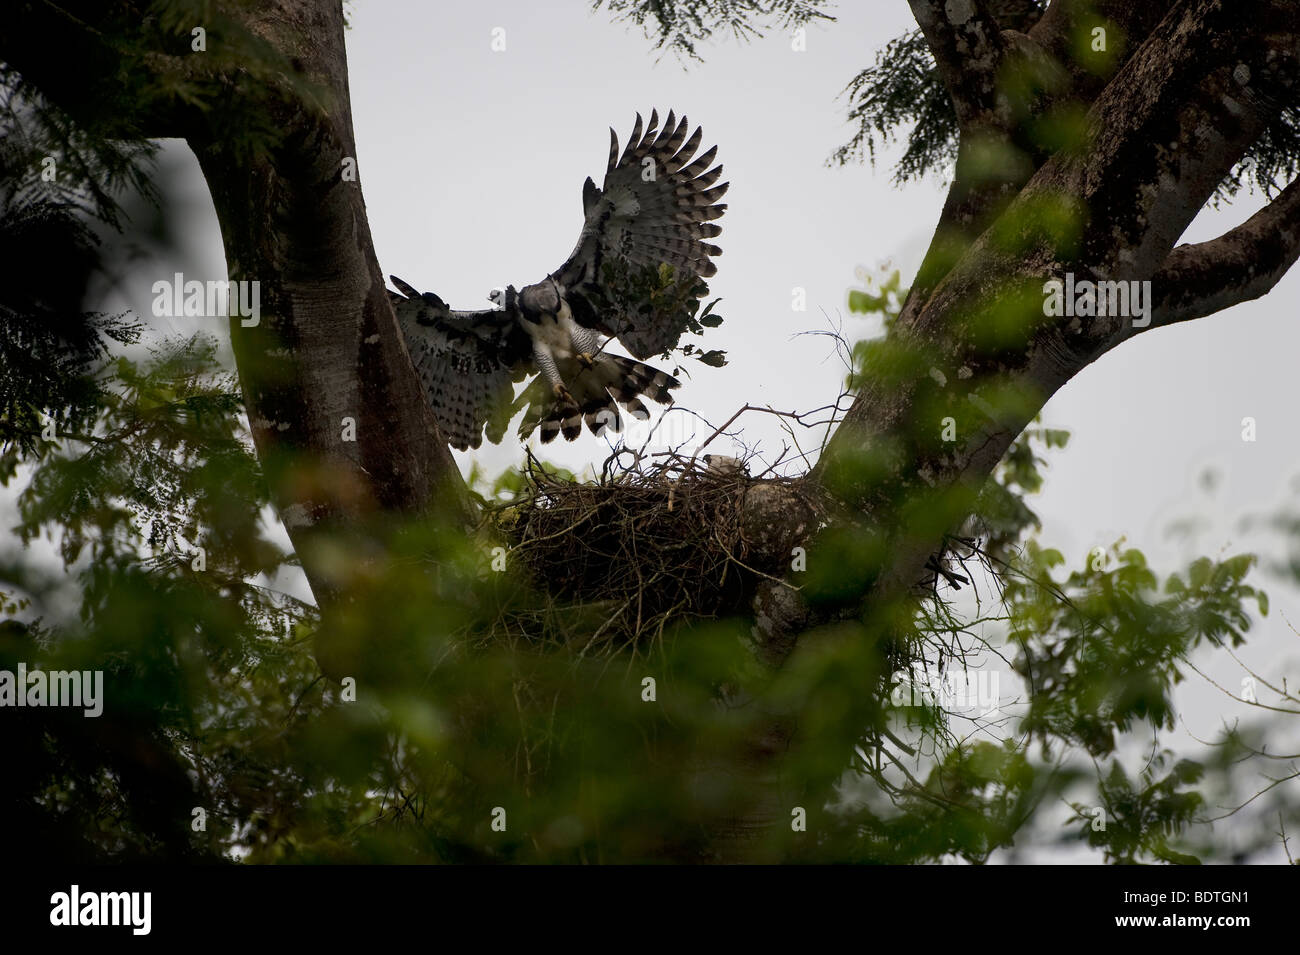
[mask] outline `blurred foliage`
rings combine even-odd
[[[552,606],[568,641],[539,648],[531,632],[502,633],[500,620],[524,621],[547,605],[543,593],[510,563],[496,573],[491,545],[422,522],[393,528],[383,570],[353,564],[341,610],[326,620],[276,588],[294,562],[267,537],[266,494],[228,375],[218,367],[210,340],[165,344],[140,363],[117,358],[100,370],[105,395],[91,431],[42,445],[22,462],[21,540],[50,535],[79,582],[79,612],[45,620],[57,592],[22,553],[4,569],[5,591],[30,600],[27,623],[5,625],[0,668],[104,669],[108,702],[99,720],[60,710],[6,710],[6,747],[27,771],[7,778],[3,799],[18,832],[63,857],[89,859],[239,857],[252,861],[623,861],[706,857],[712,847],[703,819],[747,804],[753,794],[727,761],[754,729],[754,714],[716,706],[726,681],[747,668],[744,621],[719,621],[672,629],[650,652],[585,658],[577,644],[603,618],[599,605]],[[1116,549],[1061,578],[1062,557],[1031,540],[1001,575],[1002,622],[1021,651],[1015,665],[1033,689],[1020,731],[1036,740],[1037,759],[1015,733],[962,739],[941,701],[921,711],[890,709],[872,620],[844,632],[828,653],[780,675],[773,697],[806,701],[810,745],[793,756],[803,779],[828,779],[840,796],[827,805],[808,804],[808,833],[774,832],[770,858],[910,862],[956,858],[983,861],[1015,840],[1055,794],[1087,783],[1068,753],[1114,759],[1093,784],[1110,821],[1104,833],[1084,825],[1077,836],[1117,861],[1185,859],[1178,837],[1195,817],[1197,769],[1184,761],[1172,773],[1124,775],[1115,744],[1139,722],[1167,729],[1184,653],[1203,640],[1237,644],[1250,623],[1241,606],[1262,598],[1245,580],[1250,558],[1198,562],[1161,584],[1136,551]],[[911,633],[912,663],[971,626],[960,609],[932,599],[925,614],[901,609],[887,631]],[[1005,497],[1019,501],[1041,482],[1037,446],[1060,446],[1058,431],[1033,429],[996,479]],[[904,774],[905,755],[884,732],[892,721],[927,755]],[[861,745],[851,754],[815,742],[834,739],[846,720],[861,728]],[[509,500],[527,489],[509,475],[482,487],[486,499]],[[206,833],[191,830],[194,808],[208,812]],[[332,678],[322,677],[313,656],[330,658]]]
[[[15,534],[0,563],[0,669],[102,670],[106,691],[102,717],[63,708],[2,708],[0,799],[13,852],[50,861],[245,860],[256,862],[606,862],[710,859],[720,823],[761,804],[779,820],[752,850],[753,859],[870,862],[983,861],[1051,833],[1119,862],[1215,859],[1223,852],[1198,834],[1203,790],[1233,771],[1235,754],[1261,743],[1246,734],[1201,764],[1158,756],[1133,769],[1126,743],[1169,729],[1175,716],[1172,695],[1196,646],[1236,647],[1267,600],[1247,580],[1252,558],[1201,559],[1161,581],[1140,552],[1117,545],[1066,574],[1064,556],[1040,544],[1028,497],[1042,486],[1043,450],[1063,447],[1066,432],[1035,425],[1018,438],[986,488],[947,496],[912,487],[892,502],[925,532],[952,525],[951,514],[974,514],[963,540],[950,539],[931,592],[828,621],[801,636],[801,652],[777,673],[754,674],[748,620],[669,621],[652,646],[589,654],[591,635],[621,606],[559,601],[498,541],[414,519],[372,528],[384,559],[363,560],[340,541],[334,563],[340,599],[325,618],[308,599],[295,557],[282,547],[236,389],[208,338],[155,342],[149,354],[127,353],[131,322],[94,318],[83,298],[99,258],[88,225],[121,226],[111,210],[148,155],[75,118],[63,145],[30,145],[63,120],[31,90],[4,121],[27,130],[0,149],[0,244],[41,249],[68,272],[18,274],[4,296],[0,480],[21,490]],[[984,665],[971,648],[981,646],[1024,680],[978,722],[943,698],[896,704],[897,669],[947,676]],[[808,563],[805,591],[833,602],[859,593],[892,557],[878,536],[850,526]],[[658,22],[664,45],[691,53],[702,28],[755,12],[808,19],[811,4],[676,5],[696,19],[663,20],[653,4],[608,4],[617,13]],[[772,731],[766,707],[748,705],[745,692],[801,717],[782,777],[758,787],[743,765],[756,739]],[[138,58],[160,31],[178,43],[197,6],[172,3],[166,15],[104,35]],[[896,272],[849,299],[854,312],[879,314],[888,331],[905,294]],[[470,477],[483,503],[512,502],[533,492],[526,474]],[[995,585],[995,599],[959,603],[950,574],[980,563]],[[124,92],[139,106],[192,96],[217,111],[199,78],[190,85]],[[37,154],[81,142],[56,185],[39,180]],[[853,349],[849,386],[860,383],[888,337]],[[274,61],[258,41],[242,53],[233,27],[224,55]],[[269,117],[243,117],[239,135],[268,135]],[[899,351],[887,367],[905,381],[918,360]],[[1054,828],[1048,809],[1067,798],[1077,816]],[[305,460],[294,468],[305,482],[328,480]],[[1106,828],[1094,828],[1093,806],[1105,808]]]
[[[1016,668],[1036,689],[1022,728],[1046,743],[1050,739],[1071,741],[1096,757],[1114,753],[1117,733],[1129,731],[1136,722],[1146,722],[1152,730],[1173,729],[1176,720],[1171,688],[1185,677],[1178,664],[1202,642],[1238,647],[1252,622],[1243,605],[1254,602],[1262,615],[1267,613],[1266,597],[1243,581],[1255,558],[1241,554],[1217,563],[1200,557],[1182,574],[1169,575],[1162,589],[1139,550],[1114,548],[1090,552],[1083,567],[1062,580],[1054,579],[1053,570],[1066,562],[1062,554],[1029,542],[1022,560],[1006,578],[1003,595],[1013,609],[1012,624],[1022,643]]]
[[[1248,743],[1229,732],[1203,764],[1183,758],[1163,777],[1156,772],[1171,759],[1167,751],[1154,753],[1132,780],[1123,766],[1137,738],[1175,729],[1174,688],[1188,676],[1190,654],[1201,645],[1238,648],[1253,623],[1247,607],[1268,615],[1267,594],[1245,581],[1256,560],[1246,553],[1217,560],[1201,557],[1161,581],[1140,551],[1119,543],[1084,554],[1080,568],[1064,574],[1065,556],[1039,542],[1039,519],[1026,500],[1043,486],[1044,451],[1066,447],[1069,432],[1034,424],[1017,438],[977,497],[972,514],[941,559],[972,577],[982,570],[994,582],[996,609],[962,603],[950,587],[945,595],[936,587],[907,623],[894,625],[883,646],[894,673],[989,669],[1003,653],[981,624],[1005,635],[1012,670],[1026,692],[1025,702],[998,715],[1014,715],[1014,732],[1000,731],[992,720],[970,738],[953,734],[952,725],[969,717],[931,696],[896,711],[935,762],[925,783],[897,779],[905,751],[879,734],[867,734],[857,768],[911,813],[930,815],[924,838],[936,840],[929,860],[955,854],[980,862],[997,846],[1009,846],[1048,796],[1093,789],[1093,802],[1071,802],[1084,825],[1078,835],[1115,862],[1196,862],[1198,853],[1221,860],[1226,850],[1191,824],[1206,821],[1206,770],[1213,770],[1219,792],[1246,802],[1230,760],[1267,752],[1258,737]],[[860,388],[883,344],[890,339],[907,293],[898,271],[886,265],[875,271],[858,270],[864,287],[849,290],[850,312],[877,319],[884,335],[856,342],[851,351],[847,388]],[[910,861],[917,820],[907,813],[877,818],[877,807],[859,790],[855,796],[874,813],[851,834],[868,840],[877,861]],[[995,786],[982,789],[980,771],[998,751],[988,736],[1005,748]],[[845,562],[860,566],[884,559],[861,551]],[[1290,535],[1300,524],[1278,517],[1278,528]],[[1262,834],[1252,837],[1256,851],[1271,841]],[[1098,809],[1105,812],[1106,827],[1094,828]],[[1029,759],[1031,741],[1037,744],[1038,760]]]
[[[98,237],[92,226],[95,219],[114,227],[122,225],[121,209],[112,193],[128,188],[148,194],[152,147],[96,139],[79,130],[58,109],[19,93],[20,82],[12,72],[0,68],[0,255],[7,264],[7,279],[0,288],[0,453],[15,447],[33,454],[43,430],[74,431],[87,425],[102,394],[91,370],[106,357],[111,343],[126,344],[137,341],[141,326],[125,317],[83,310],[82,301],[99,264]]]
[[[1141,773],[1137,786],[1116,762],[1102,780],[1099,788],[1101,804],[1089,812],[1087,807],[1075,806],[1084,822],[1084,833],[1090,844],[1103,850],[1108,863],[1135,864],[1151,859],[1174,864],[1200,864],[1196,856],[1178,851],[1171,846],[1172,839],[1194,820],[1204,801],[1202,796],[1194,787],[1201,781],[1204,771],[1200,764],[1186,759],[1176,761],[1164,777],[1158,777],[1157,773],[1172,761],[1171,753],[1158,752]],[[1104,810],[1107,822],[1103,828],[1093,824],[1101,817],[1096,810]]]
[[[1027,496],[1038,493],[1043,484],[1042,468],[1047,462],[1037,449],[1052,450],[1066,448],[1069,438],[1069,431],[1038,426],[1037,419],[1035,425],[1025,429],[1003,456],[992,478],[980,492],[970,527],[979,531],[985,553],[998,560],[1009,560],[1011,546],[1021,541],[1025,533],[1040,526],[1038,518],[1026,500]],[[848,297],[849,311],[855,315],[874,316],[879,322],[883,335],[860,338],[849,350],[849,367],[845,387],[854,394],[870,376],[879,376],[877,360],[889,339],[908,294],[899,270],[887,264],[874,270],[858,269],[862,287],[849,289]],[[916,375],[919,363],[912,358],[899,376]]]

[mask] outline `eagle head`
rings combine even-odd
[[[563,299],[560,288],[553,278],[548,276],[546,280],[526,287],[518,294],[519,305],[523,312],[530,317],[544,315],[556,316],[563,306]]]

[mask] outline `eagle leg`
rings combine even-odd
[[[575,356],[580,365],[586,370],[592,370],[595,366],[595,360],[592,354],[585,352],[580,352]]]
[[[557,399],[567,404],[576,405],[577,403],[563,382],[556,382],[553,386],[553,391]]]

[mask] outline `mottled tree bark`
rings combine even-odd
[[[222,139],[198,132],[189,137],[210,186],[221,224],[231,278],[260,281],[264,316],[255,328],[232,320],[232,337],[253,435],[283,520],[319,600],[327,601],[338,589],[337,575],[348,571],[333,555],[346,552],[348,562],[379,555],[365,538],[371,520],[384,514],[419,514],[435,507],[457,531],[473,520],[466,490],[412,368],[389,302],[371,238],[358,176],[344,174],[355,166],[342,11],[338,3],[283,0],[259,5],[251,28],[287,57],[295,70],[322,91],[319,101],[305,101],[290,90],[234,84],[235,96],[248,97],[250,114],[265,108],[277,121],[283,137],[272,150],[248,156],[233,151]]]

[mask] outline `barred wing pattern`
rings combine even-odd
[[[534,371],[531,340],[521,327],[514,310],[452,311],[434,293],[421,294],[394,275],[389,278],[403,294],[388,292],[415,368],[424,385],[437,420],[450,444],[461,450],[480,447],[486,424],[490,441],[500,442],[509,423],[514,395],[512,385]]]
[[[703,135],[699,127],[687,138],[689,123],[684,115],[678,123],[670,109],[661,132],[655,110],[645,128],[639,113],[626,149],[620,157],[617,133],[611,128],[611,145],[603,190],[588,177],[583,190],[585,224],[573,254],[553,275],[564,287],[576,321],[617,338],[632,355],[643,360],[674,347],[694,313],[693,292],[700,279],[712,276],[717,270],[711,259],[722,251],[706,241],[722,232],[715,222],[727,208],[718,202],[730,184],[713,185],[721,176],[722,166],[709,168],[717,152],[716,145],[693,159]],[[665,288],[663,265],[672,267],[671,288]],[[661,304],[658,308],[646,301],[648,293]]]

